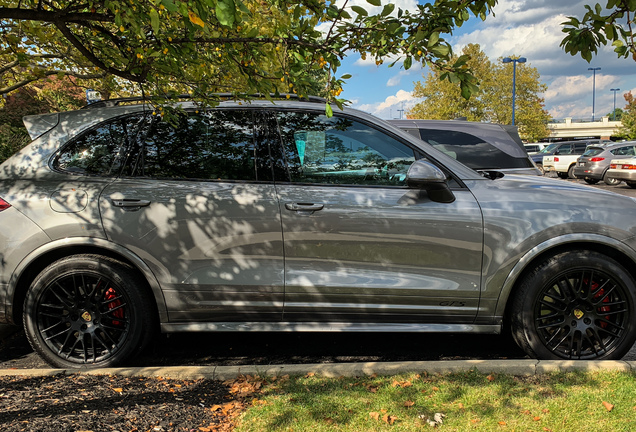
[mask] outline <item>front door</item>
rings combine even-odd
[[[406,173],[415,156],[414,149],[383,132],[345,117],[328,117],[317,113],[281,113],[277,114],[283,147],[277,192],[281,205],[285,258],[285,295],[284,320],[353,323],[389,323],[473,322],[479,304],[483,232],[481,212],[475,199],[467,189],[455,188],[456,202],[445,204],[433,202],[423,192],[405,187]]]

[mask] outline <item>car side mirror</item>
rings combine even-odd
[[[418,160],[411,165],[406,176],[406,183],[411,188],[417,188],[425,190],[432,201],[443,203],[450,203],[455,201],[455,197],[450,188],[445,174],[436,166],[429,162],[422,160]]]

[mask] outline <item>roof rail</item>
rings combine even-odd
[[[145,97],[139,96],[109,99],[98,101],[82,107],[82,109],[105,108],[118,106],[131,103],[136,103],[150,102],[154,100],[168,100],[172,99],[183,100],[188,100],[194,97],[188,94],[182,94],[163,97],[157,96],[149,96]],[[299,96],[296,94],[281,93],[283,94],[270,94],[270,98],[275,99],[293,99],[310,102],[321,103],[326,103],[327,99],[316,96]],[[234,99],[238,99],[233,93],[215,93],[208,96],[212,98],[223,100]],[[266,99],[262,94],[252,94],[247,97],[253,99]]]

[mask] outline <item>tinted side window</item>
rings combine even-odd
[[[470,168],[477,169],[520,168],[532,167],[531,161],[527,158],[516,158],[507,154],[491,144],[473,135],[467,133],[447,130],[427,129],[420,129],[421,138],[426,141],[434,147],[459,161]],[[510,145],[516,145],[512,141]]]
[[[212,111],[207,113],[198,114],[180,115],[175,124],[157,119],[150,128],[145,140],[141,145],[142,149],[137,165],[136,175],[155,178],[217,180],[257,180],[256,155],[252,115],[251,111]]]
[[[632,156],[636,155],[635,151],[634,150],[634,146],[626,146],[624,147],[620,147],[613,150],[610,152],[614,155],[618,155],[622,156],[625,155]]]
[[[587,145],[587,144],[575,144],[574,147],[574,154],[581,154],[586,151]]]
[[[383,133],[357,121],[342,117],[328,117],[323,114],[311,113],[282,113],[277,113],[279,126],[283,141],[284,157],[287,169],[288,180],[293,182],[364,185],[385,185],[402,186],[406,184],[406,174],[415,157],[413,149]]]
[[[127,116],[129,117],[115,119],[100,125],[82,134],[61,151],[54,162],[54,168],[76,174],[104,176],[118,176],[126,150],[134,140],[137,132],[137,128],[142,116]]]

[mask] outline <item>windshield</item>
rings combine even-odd
[[[558,143],[554,143],[549,145],[540,151],[539,153],[553,153],[557,148],[559,144]]]

